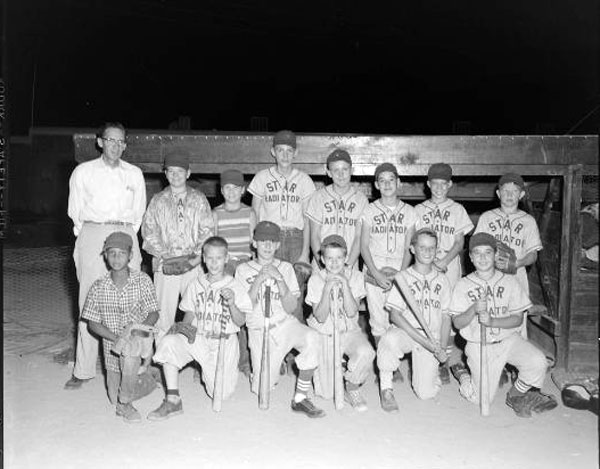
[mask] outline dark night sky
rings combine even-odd
[[[268,116],[270,130],[288,127],[300,132],[386,133],[397,134],[452,134],[452,121],[471,121],[473,134],[536,134],[536,123],[550,123],[558,134],[566,132],[599,103],[599,9],[597,1],[509,0],[499,2],[463,0],[408,2],[397,0],[351,2],[340,0],[302,1],[232,0],[7,0],[8,48],[8,79],[13,134],[25,134],[31,123],[32,91],[35,87],[34,125],[95,126],[105,120],[120,120],[132,128],[164,128],[179,115],[191,115],[193,129],[250,130],[250,116]],[[573,133],[597,133],[598,110]]]

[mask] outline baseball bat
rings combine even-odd
[[[220,412],[222,407],[223,393],[224,370],[225,340],[226,340],[224,335],[225,329],[224,319],[226,315],[227,310],[226,306],[222,303],[222,314],[220,324],[220,330],[218,351],[216,368],[215,372],[214,389],[212,408],[216,412]]]
[[[480,326],[480,334],[481,338],[480,343],[480,396],[480,414],[483,416],[489,416],[490,412],[489,377],[487,354],[487,348],[486,327],[482,323]]]
[[[404,298],[411,311],[424,331],[428,339],[434,343],[438,342],[432,333],[421,312],[420,306],[414,297],[410,288],[410,287],[402,275],[399,272],[394,278],[394,283],[397,287]]]
[[[343,374],[342,373],[342,359],[339,328],[338,325],[338,316],[340,309],[340,300],[342,301],[341,305],[343,305],[342,289],[340,285],[337,285],[331,289],[330,308],[330,314],[332,318],[333,328],[333,378],[334,404],[336,409],[339,410],[343,408],[344,404]]]
[[[264,294],[265,298],[264,317],[263,343],[262,350],[261,365],[259,381],[259,408],[266,411],[269,407],[270,399],[270,353],[269,349],[270,335],[271,300],[271,287],[267,284]]]

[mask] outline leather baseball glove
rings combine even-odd
[[[156,330],[153,326],[132,323],[125,327],[119,338],[114,345],[112,350],[115,354],[127,357],[140,357],[144,359],[152,356],[153,352],[153,335]]]
[[[180,334],[184,335],[187,339],[189,344],[193,344],[195,342],[197,330],[198,328],[188,323],[176,322],[171,327],[168,332],[168,334]]]
[[[387,266],[379,270],[384,274],[391,282],[399,271],[391,267]],[[369,270],[366,270],[364,274],[365,280],[366,282],[376,286],[379,286],[375,278]],[[389,291],[389,287],[388,289],[383,291]]]
[[[181,275],[193,269],[194,267],[190,262],[191,258],[196,257],[193,255],[187,255],[183,256],[179,256],[170,258],[164,260],[162,264],[162,270],[165,275]]]
[[[299,285],[301,285],[307,282],[312,273],[312,266],[304,262],[297,262],[293,264],[293,265],[297,280]]]
[[[516,264],[517,258],[514,250],[504,243],[500,241],[497,241],[496,249],[495,262],[495,268],[501,272],[513,275],[516,274],[517,270]]]

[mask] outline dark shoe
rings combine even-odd
[[[381,398],[381,405],[383,410],[390,413],[394,413],[399,411],[399,408],[394,396],[392,389],[384,389],[381,393],[380,400]]]
[[[153,421],[161,421],[166,419],[183,413],[182,404],[181,398],[177,403],[172,402],[165,398],[161,404],[157,409],[153,411],[148,414],[147,419]]]
[[[140,414],[131,403],[124,404],[118,403],[116,406],[116,415],[123,418],[125,422],[130,423],[141,423],[141,416]]]
[[[579,410],[588,410],[598,416],[598,394],[590,394],[589,398],[585,397],[575,390],[568,387],[564,387],[561,393],[562,403],[567,407]]]
[[[442,383],[444,385],[450,384],[450,374],[448,366],[445,364],[440,364],[438,368],[439,372],[439,376]]]
[[[529,398],[528,393],[521,395],[512,396],[507,392],[506,399],[506,405],[512,409],[517,416],[524,418],[530,418],[532,414],[531,413],[530,399]]]
[[[304,413],[307,417],[312,418],[320,418],[326,415],[324,411],[318,408],[307,398],[306,398],[301,401],[297,403],[292,399],[291,407],[294,412]]]
[[[533,412],[540,413],[551,410],[557,407],[558,404],[554,396],[542,393],[539,389],[532,388],[528,391],[527,395],[529,396],[531,409]]]
[[[91,378],[89,379],[80,379],[74,376],[73,376],[65,383],[64,388],[66,390],[73,390],[81,388],[82,385],[87,382],[91,380]]]

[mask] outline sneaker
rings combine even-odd
[[[392,389],[385,389],[381,391],[381,397],[380,395],[382,409],[387,412],[394,413],[399,411],[399,408],[394,396]]]
[[[538,389],[533,388],[528,391],[527,395],[529,396],[531,409],[533,412],[540,413],[551,410],[557,407],[558,404],[555,398],[551,395],[543,393]]]
[[[450,374],[448,366],[445,364],[440,364],[438,368],[439,374],[440,379],[443,385],[451,384],[450,383]]]
[[[65,383],[64,388],[66,390],[73,390],[81,388],[82,385],[87,382],[91,380],[91,378],[89,379],[80,379],[74,376],[73,376]]]
[[[344,396],[344,400],[350,404],[353,408],[359,412],[364,412],[368,410],[366,401],[358,389],[354,390],[349,390],[351,391],[346,390]]]
[[[460,395],[468,401],[472,403],[478,403],[479,401],[478,397],[470,376],[465,376],[460,382],[459,387],[459,391]]]
[[[118,403],[116,407],[116,415],[123,418],[124,421],[128,423],[141,423],[141,416],[140,414],[131,403],[124,404]]]
[[[469,372],[465,365],[461,363],[457,363],[457,364],[450,366],[450,370],[455,379],[460,383],[461,382],[461,378],[465,375],[470,376]]]
[[[165,398],[161,404],[157,409],[153,411],[148,414],[147,419],[153,421],[161,421],[176,415],[182,414],[183,412],[181,399],[176,403],[173,402]]]
[[[318,408],[307,398],[306,398],[299,402],[292,400],[291,407],[294,412],[304,413],[307,417],[312,418],[320,418],[326,415],[324,411]]]
[[[521,395],[511,396],[510,393],[507,393],[506,398],[506,405],[511,408],[512,408],[516,415],[523,418],[530,418],[532,414],[531,413],[531,409],[529,393]]]

